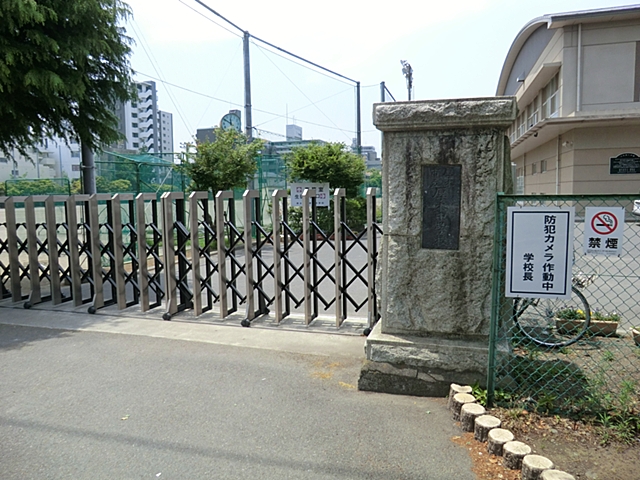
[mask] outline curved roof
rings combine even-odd
[[[510,48],[502,68],[497,88],[496,95],[500,96],[504,95],[514,66],[522,48],[532,35],[541,27],[546,26],[548,30],[559,28],[570,25],[610,21],[635,18],[640,18],[640,5],[633,5],[617,7],[580,11],[546,15],[533,19],[523,27],[514,40]]]

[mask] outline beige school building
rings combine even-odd
[[[532,194],[639,193],[640,189],[640,5],[549,15],[534,19],[519,32],[508,53],[499,80],[497,95],[515,95],[520,115],[509,130],[512,162],[516,164],[516,193]]]

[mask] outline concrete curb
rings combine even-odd
[[[575,477],[565,472],[559,470],[555,470],[553,462],[545,457],[533,453],[532,449],[527,445],[521,442],[515,441],[510,441],[505,443],[503,448],[495,449],[491,450],[491,438],[486,440],[489,454],[500,451],[499,456],[503,456],[505,460],[503,464],[506,470],[508,464],[511,469],[522,470],[522,480],[535,480],[549,478],[561,478],[564,480],[575,480]],[[467,392],[473,389],[469,386],[462,386],[455,384],[451,384],[450,389],[448,407],[452,414],[452,419],[462,424],[459,411],[463,405],[469,405],[474,404],[478,401],[473,396],[468,393],[457,393],[461,391]],[[495,429],[499,429],[501,421],[497,418],[496,427],[492,426],[488,428],[488,433]],[[474,419],[476,427],[474,429],[478,427],[478,417]],[[475,436],[476,441],[479,441],[477,436]],[[512,432],[506,431],[513,436]]]

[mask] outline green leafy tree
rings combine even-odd
[[[248,144],[246,136],[232,129],[225,130],[217,128],[215,132],[215,138],[214,142],[199,143],[196,148],[196,152],[193,162],[185,164],[186,173],[191,177],[193,190],[210,191],[215,195],[219,190],[228,190],[246,186],[248,178],[256,172],[257,167],[256,160],[263,146],[263,141],[258,139]]]
[[[94,149],[102,143],[112,143],[118,139],[117,119],[113,111],[116,102],[133,98],[133,92],[129,59],[132,41],[119,23],[132,13],[127,4],[120,0],[0,0],[0,150],[10,156],[14,147],[25,155],[27,147],[35,145],[44,136],[56,135],[65,139],[77,138],[87,147]]]
[[[373,168],[367,170],[365,175],[366,177],[366,187],[374,187],[378,190],[376,192],[377,196],[380,196],[382,187],[382,175],[380,170]]]
[[[364,159],[360,156],[347,150],[346,146],[341,143],[329,143],[323,144],[313,143],[307,146],[295,148],[285,158],[288,170],[289,181],[305,181],[313,183],[329,183],[331,189],[340,188],[346,188],[346,223],[355,231],[361,230],[366,222],[366,199],[358,197],[366,169]],[[329,209],[318,209],[318,224],[326,232],[331,232],[333,228],[334,205],[332,201]],[[298,230],[301,225],[301,209],[291,209],[290,220],[294,229]]]
[[[365,165],[364,159],[360,156],[347,150],[346,146],[341,143],[329,143],[323,144],[313,143],[307,146],[294,148],[285,158],[290,181],[303,181],[323,183],[329,183],[331,189],[340,188],[345,188],[347,197],[352,198],[358,195],[360,187],[364,181]]]

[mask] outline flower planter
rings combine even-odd
[[[611,336],[616,335],[616,333],[619,322],[613,321],[595,320],[591,319],[587,333],[596,336]],[[581,329],[584,323],[584,320],[572,320],[556,318],[556,328],[560,334],[569,334]]]
[[[631,334],[634,341],[637,346],[640,346],[640,329],[634,327],[632,328],[631,329]]]

